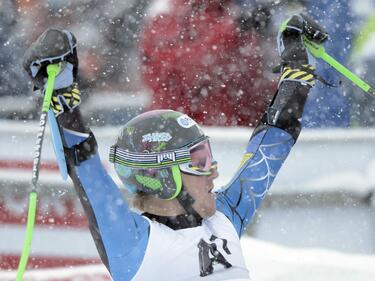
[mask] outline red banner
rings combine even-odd
[[[61,267],[99,263],[100,261],[88,229],[86,216],[71,184],[61,187],[55,184],[48,185],[44,183],[38,191],[38,195],[36,221],[28,267],[29,269],[38,268]],[[0,197],[0,222],[1,226],[0,237],[0,269],[8,270],[17,268],[25,237],[28,202],[28,184],[23,183],[23,185],[16,181],[1,182]],[[10,161],[0,160],[0,172],[8,171],[10,177],[16,179],[26,173],[31,177],[31,163],[20,161]],[[56,162],[42,163],[42,172],[59,177]]]

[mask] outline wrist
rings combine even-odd
[[[281,84],[286,81],[290,81],[297,82],[303,85],[308,85],[306,86],[313,87],[315,84],[316,75],[315,72],[315,67],[311,65],[307,64],[303,64],[295,65],[291,64],[291,65],[284,66],[282,69],[282,73],[279,80],[278,87],[279,89],[281,85]]]
[[[81,102],[81,94],[77,83],[73,83],[73,84],[65,88],[55,90],[51,101],[51,107],[53,110],[55,114],[55,116],[58,116],[64,112],[69,111],[67,112],[71,112],[77,107],[78,107]]]

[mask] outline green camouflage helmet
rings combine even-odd
[[[197,123],[185,114],[171,110],[153,110],[139,115],[131,120],[125,125],[116,141],[115,145],[111,146],[110,153],[110,161],[114,163],[116,172],[124,184],[127,189],[134,193],[139,192],[143,192],[149,194],[153,194],[163,199],[173,199],[177,197],[181,191],[182,183],[179,164],[191,162],[189,148],[195,144],[207,138]]]

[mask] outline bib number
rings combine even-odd
[[[213,273],[215,263],[216,264],[220,264],[227,268],[233,267],[225,258],[222,253],[224,251],[228,255],[232,254],[231,253],[227,246],[227,240],[219,238],[213,235],[209,239],[211,243],[207,242],[202,238],[198,244],[199,252],[200,276],[203,277]],[[222,247],[218,247],[214,240],[222,240]]]

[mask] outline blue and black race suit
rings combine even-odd
[[[69,172],[88,218],[90,230],[102,260],[111,274],[114,280],[130,280],[137,272],[141,264],[147,248],[149,236],[149,221],[142,215],[131,210],[123,197],[122,193],[104,168],[97,152],[86,160],[76,165],[69,160]],[[288,116],[283,113],[283,107],[293,105],[291,101],[279,101],[275,98],[272,104],[278,111],[278,120],[270,120],[274,115],[266,114],[256,128],[248,143],[241,166],[228,185],[217,194],[216,204],[217,210],[225,215],[232,223],[239,237],[242,235],[255,214],[297,138],[300,130],[298,119],[302,113],[307,94],[310,87],[296,82],[286,82],[279,87],[278,95],[285,93],[286,97],[300,96],[293,100],[299,110],[298,114]],[[87,135],[63,129],[64,138],[66,147],[71,147],[85,141]],[[271,114],[274,110],[268,110]]]

